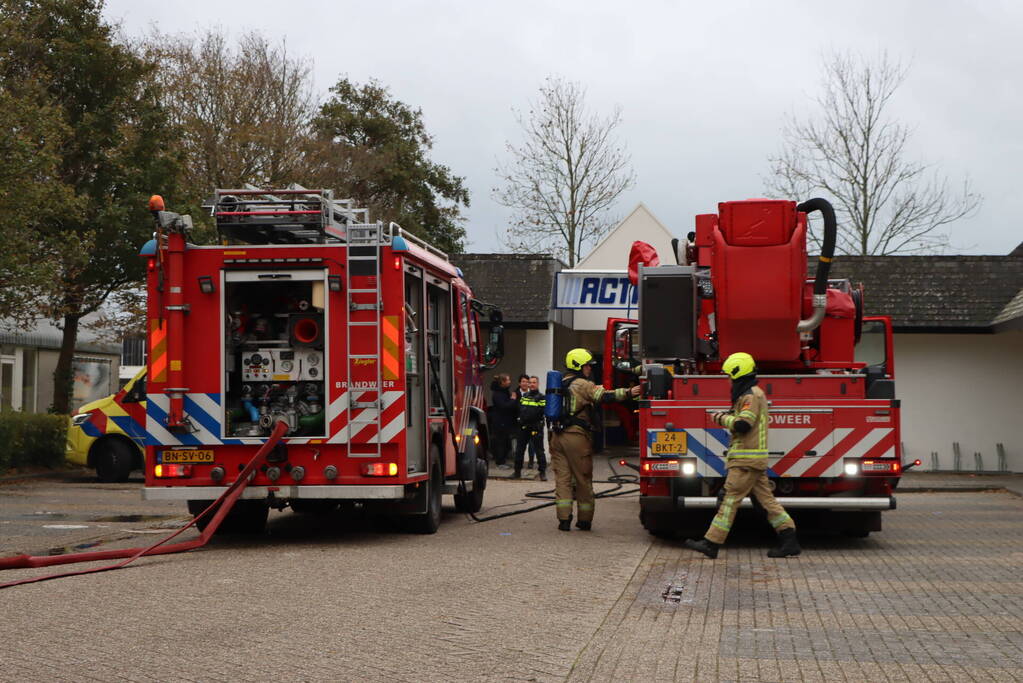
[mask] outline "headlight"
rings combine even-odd
[[[92,414],[87,412],[85,413],[81,413],[74,415],[71,419],[71,426],[78,427],[88,421]]]

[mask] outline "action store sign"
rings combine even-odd
[[[555,307],[561,309],[597,309],[620,310],[636,309],[638,302],[638,291],[630,282],[626,270],[618,271],[558,271],[555,283]]]

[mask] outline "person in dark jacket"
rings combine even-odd
[[[510,390],[511,380],[509,375],[503,373],[496,376],[491,385],[491,405],[489,410],[488,419],[490,438],[490,449],[494,462],[499,468],[507,469],[511,467],[507,462],[510,451],[513,432],[517,427],[516,421],[518,395]]]
[[[530,468],[535,457],[538,464],[538,476],[541,481],[546,481],[546,456],[543,444],[543,426],[545,403],[545,394],[539,391],[539,381],[537,377],[530,377],[524,374],[520,378],[520,394],[518,404],[518,430],[513,478],[520,478],[525,454],[528,447],[530,454]]]

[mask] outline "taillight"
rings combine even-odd
[[[175,478],[190,477],[192,474],[192,465],[186,464],[157,464],[154,468],[154,475],[158,478]]]
[[[397,463],[381,463],[364,463],[362,466],[362,473],[366,476],[396,476],[398,472],[398,467]]]

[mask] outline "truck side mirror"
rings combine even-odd
[[[504,355],[504,330],[502,325],[495,324],[490,327],[487,345],[484,355],[483,364],[490,369],[496,365]]]

